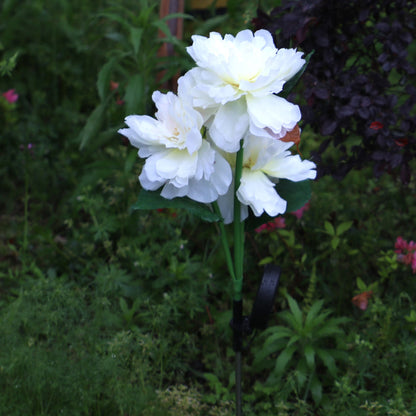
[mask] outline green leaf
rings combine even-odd
[[[288,347],[300,340],[301,336],[299,335],[293,335],[289,340],[287,344],[287,348]]]
[[[161,20],[168,21],[166,20],[177,19],[182,19],[195,20],[195,17],[189,14],[185,13],[172,13],[167,15]]]
[[[341,241],[339,237],[335,236],[331,241],[331,246],[334,251],[338,246],[340,242]]]
[[[323,301],[321,300],[314,303],[307,314],[305,321],[305,330],[310,330],[309,326],[310,327],[313,328],[314,319],[316,318],[320,311],[323,305]]]
[[[302,331],[302,324],[298,322],[298,321],[291,311],[287,310],[285,310],[279,314],[280,319],[287,323],[291,328],[293,332],[298,332]]]
[[[307,328],[305,322],[305,330],[308,334],[312,334],[315,336],[316,331],[318,327],[319,327],[323,324],[325,327],[327,317],[331,314],[331,310],[324,310],[317,315],[312,319],[309,320]]]
[[[317,405],[318,404],[319,404],[322,399],[322,385],[320,381],[316,375],[314,375],[311,382],[310,387],[313,399]]]
[[[317,338],[321,338],[338,335],[343,334],[344,331],[338,326],[340,323],[344,323],[344,321],[339,322],[345,318],[333,318],[328,321],[322,327],[318,329],[314,332],[314,336]]]
[[[87,120],[86,124],[80,133],[78,139],[80,142],[80,150],[83,150],[90,140],[97,135],[102,127],[103,122],[105,113],[107,107],[108,99],[97,106],[93,111]]]
[[[106,62],[100,70],[98,74],[97,83],[97,89],[100,98],[103,102],[109,91],[110,87],[111,76],[113,68],[116,62],[115,57]]]
[[[367,286],[364,282],[360,277],[357,277],[356,282],[357,282],[357,286],[361,293],[362,292],[363,292],[367,290]]]
[[[257,264],[260,266],[262,266],[268,264],[273,263],[274,260],[273,257],[269,256],[264,258]]]
[[[168,25],[166,21],[162,20],[157,20],[151,23],[155,26],[166,36],[160,40],[162,40],[162,42],[167,42],[181,49],[184,49],[184,45],[182,41],[181,41],[175,36],[173,36]]]
[[[329,351],[321,349],[317,349],[316,352],[317,355],[322,361],[327,368],[330,373],[333,377],[336,377],[337,369],[335,363],[334,357],[331,355]]]
[[[304,353],[308,367],[308,368],[312,370],[315,366],[315,349],[310,345],[306,345],[304,349]]]
[[[325,229],[327,234],[332,235],[330,236],[335,236],[335,230],[333,226],[330,222],[326,221],[325,220],[324,227]]]
[[[147,191],[142,189],[139,194],[138,200],[131,208],[135,210],[148,210],[169,208],[178,209],[184,209],[193,215],[195,215],[205,221],[210,222],[215,222],[222,221],[222,218],[211,210],[207,205],[197,202],[185,197],[180,198],[168,199],[163,198],[157,191]]]
[[[274,373],[277,377],[281,377],[283,375],[284,371],[292,357],[294,353],[297,349],[296,345],[291,346],[291,347],[284,349],[278,357],[276,361],[274,372]]]
[[[101,13],[99,13],[98,16],[107,18],[108,19],[112,21],[118,22],[125,30],[129,30],[130,26],[131,26],[129,22],[121,16],[119,14],[103,12]]]
[[[271,335],[267,337],[266,342],[265,340],[264,346],[274,342],[279,339],[284,338],[288,338],[293,335],[293,331],[290,329],[286,327],[280,326],[276,326],[272,327],[269,327],[267,331],[271,333]]]
[[[144,87],[143,78],[141,74],[136,74],[130,78],[126,87],[126,92],[124,97],[125,103],[125,109],[126,115],[135,114],[144,114]]]
[[[142,28],[130,27],[130,41],[133,47],[134,53],[137,55],[140,49],[140,46],[143,33],[143,29]]]
[[[294,299],[289,295],[287,295],[287,299],[289,304],[289,307],[296,322],[300,329],[303,325],[303,314],[297,303],[295,299]]]
[[[298,361],[298,362],[295,373],[299,388],[303,387],[307,379],[307,376],[309,373],[306,363],[306,360],[303,358]]]
[[[415,310],[411,310],[410,314],[407,316],[405,316],[406,321],[411,323],[416,322],[416,312]]]
[[[280,179],[276,186],[276,189],[278,193],[283,199],[287,201],[287,205],[286,212],[292,212],[297,210],[301,208],[310,200],[311,196],[311,189],[310,180],[307,180],[298,182],[294,182],[284,179]]]
[[[348,222],[344,222],[339,225],[336,230],[336,235],[339,236],[343,234],[345,232],[350,229],[353,223],[353,221],[346,221]]]
[[[285,83],[283,89],[278,95],[284,98],[286,98],[290,93],[296,85],[301,77],[305,71],[314,52],[315,51],[311,51],[305,58],[305,63],[302,67],[290,80]]]
[[[119,304],[123,314],[127,314],[129,310],[127,304],[126,300],[124,298],[120,298],[119,300]]]

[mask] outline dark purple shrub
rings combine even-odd
[[[313,155],[319,167],[319,175],[331,174],[340,179],[349,171],[372,165],[376,176],[386,172],[399,174],[403,183],[408,183],[411,177],[410,163],[416,154],[416,66],[415,57],[416,7],[413,1],[401,0],[343,0],[339,1],[315,0],[302,1],[283,0],[282,5],[267,15],[260,11],[255,22],[256,29],[265,28],[275,35],[278,47],[298,47],[307,53],[315,51],[303,77],[304,87],[304,104],[302,108],[303,120],[316,132],[324,136],[320,147]]]

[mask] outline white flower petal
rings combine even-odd
[[[218,148],[227,152],[237,152],[240,146],[240,141],[246,133],[249,122],[246,110],[246,106],[244,100],[238,100],[226,104],[219,108],[218,112],[214,115],[213,121],[209,129],[210,136]]]
[[[210,180],[218,195],[222,195],[226,194],[231,185],[232,181],[232,171],[230,166],[228,162],[216,151],[216,155],[214,165],[214,171],[210,179]]]
[[[236,35],[235,40],[236,43],[248,42],[252,42],[254,37],[252,31],[248,29],[246,29],[241,31]],[[235,38],[231,35],[227,34],[224,38],[226,40],[230,39],[230,41],[233,41],[234,39]],[[264,30],[263,30],[263,32],[268,32]]]
[[[160,176],[170,180],[179,180],[182,184],[183,182],[182,178],[187,179],[195,174],[197,167],[198,156],[197,153],[190,155],[187,151],[175,150],[164,153],[163,157],[159,159],[156,163],[156,169]]]
[[[268,134],[273,138],[275,134],[279,137],[283,137],[287,130],[293,129],[301,117],[301,114],[298,106],[293,104],[282,98],[272,94],[266,96],[260,97],[247,96],[247,107],[250,118],[250,132],[255,135],[267,135],[270,128],[273,134]]]
[[[308,160],[304,160],[302,161],[299,155],[291,155],[281,158],[270,159],[268,163],[263,167],[262,171],[275,178],[284,178],[296,182],[308,179],[315,179],[316,175],[316,165],[312,162]]]
[[[160,136],[167,133],[164,129],[162,125],[158,121],[151,117],[147,116],[130,115],[125,118],[125,123],[130,127],[127,129],[120,129],[118,132],[128,138],[131,144],[135,147],[139,148],[143,145],[155,145],[160,144],[159,141]]]
[[[190,179],[187,192],[188,197],[199,202],[208,203],[213,202],[218,199],[218,195],[224,195],[229,189],[232,179],[232,173],[231,168],[227,161],[217,152],[212,149],[206,149],[206,152],[200,151],[199,154],[198,168],[202,165],[205,169],[204,174],[200,180],[196,175]],[[201,160],[205,156],[204,152],[207,157],[206,161]],[[211,159],[213,155],[214,160]]]
[[[223,85],[222,81],[217,77],[209,72],[197,67],[192,69],[178,79],[178,96],[182,99],[189,102],[202,116],[204,122],[216,111],[219,105],[208,93],[213,84],[217,82],[219,86]],[[203,78],[203,82],[199,81]]]
[[[283,80],[286,81],[290,80],[292,77],[298,73],[305,63],[305,61],[302,57],[303,53],[302,52],[298,52],[294,49],[285,49],[283,48],[278,50],[276,58],[275,67],[278,71],[278,77]]]
[[[188,190],[188,186],[184,186],[179,188],[175,186],[171,183],[167,183],[163,188],[160,194],[163,197],[167,199],[172,199],[176,197],[183,197],[187,195]]]
[[[237,195],[240,201],[244,204],[250,206],[256,216],[260,216],[263,212],[267,212],[268,215],[273,216],[284,213],[286,209],[287,203],[279,196],[274,188],[274,183],[269,180],[266,175],[259,171],[250,171],[243,168],[243,172],[240,186],[237,192]]]
[[[198,160],[193,178],[197,181],[204,179],[209,180],[209,179],[214,171],[215,157],[216,153],[214,149],[212,149],[209,143],[205,140],[204,140],[198,152]]]
[[[225,224],[232,223],[234,218],[234,180],[233,180],[226,194],[219,196],[217,201],[218,205]],[[244,221],[248,216],[248,209],[247,205],[242,204],[240,214],[241,221]]]
[[[144,189],[151,190],[155,190],[163,186],[161,193],[163,197],[169,199],[186,196],[199,202],[208,203],[215,201],[218,196],[227,192],[232,179],[232,173],[230,165],[226,161],[220,154],[210,147],[209,143],[204,141],[199,151],[191,155],[185,150],[176,150],[166,149],[162,152],[160,151],[148,157],[146,161],[139,179]]]
[[[165,180],[158,179],[151,175],[151,178],[148,177],[148,173],[152,174],[152,171],[148,169],[143,169],[139,177],[139,180],[142,187],[147,190],[154,191],[160,188],[165,182]]]
[[[203,122],[202,115],[197,111],[186,101],[181,100],[179,97],[170,92],[165,95],[156,90],[152,96],[158,110],[156,113],[157,120],[148,116],[140,116],[134,115],[126,117],[125,121],[130,129],[120,129],[119,132],[127,137],[134,146],[143,151],[139,153],[141,157],[146,157],[152,153],[156,147],[178,149],[182,150],[187,149],[190,154],[198,150],[202,142],[201,130]]]
[[[283,49],[279,50],[275,47],[271,34],[265,30],[260,30],[254,33],[247,29],[240,32],[235,37],[231,35],[225,35],[224,40],[219,33],[213,32],[206,38],[202,36],[192,36],[193,44],[186,49],[199,67],[191,70],[193,77],[198,81],[194,82],[195,87],[188,92],[195,97],[194,104],[199,107],[208,108],[213,105],[208,101],[224,104],[247,94],[260,97],[281,91],[285,82],[295,75],[305,62],[301,57],[302,53],[292,49]]]

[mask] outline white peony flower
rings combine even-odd
[[[139,177],[140,183],[144,189],[154,191],[163,186],[161,196],[169,199],[186,196],[199,202],[207,203],[212,202],[227,192],[232,179],[232,174],[230,166],[222,156],[210,146],[208,142],[202,138],[201,131],[203,120],[202,116],[185,101],[171,92],[165,94],[155,91],[152,98],[157,107],[156,118],[143,115],[133,115],[126,117],[125,121],[129,128],[120,129],[119,133],[127,137],[133,146],[139,149],[139,156],[146,159],[143,169]]]
[[[237,197],[243,206],[242,213],[242,220],[246,218],[248,214],[247,207],[250,207],[256,216],[260,216],[265,212],[272,217],[282,214],[286,211],[287,202],[280,197],[275,188],[275,184],[281,179],[287,179],[295,182],[316,178],[316,166],[313,162],[306,160],[302,161],[299,155],[292,155],[288,149],[292,146],[294,142],[285,142],[273,139],[248,135],[244,141],[244,154],[242,175],[239,187],[237,191]],[[225,195],[219,198],[218,203],[226,224],[233,221],[233,195],[231,190]]]
[[[265,30],[259,30],[253,34],[250,30],[243,30],[235,36],[226,35],[223,39],[219,33],[212,32],[208,38],[197,35],[192,36],[193,45],[186,49],[198,66],[190,70],[178,81],[180,94],[189,96],[194,107],[198,108],[208,124],[213,141],[221,149],[228,152],[237,152],[242,135],[249,129],[252,134],[262,136],[267,135],[274,138],[282,137],[297,124],[301,116],[299,107],[273,94],[281,91],[285,82],[291,78],[301,69],[305,62],[302,58],[302,53],[292,49],[277,49],[274,45],[271,34]]]

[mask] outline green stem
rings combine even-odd
[[[236,157],[235,177],[234,188],[234,260],[235,268],[234,291],[234,300],[241,300],[242,296],[243,269],[244,249],[244,221],[241,221],[241,204],[237,197],[237,191],[240,185],[241,177],[242,175],[244,151],[243,146],[243,142],[241,141],[239,150]]]
[[[234,257],[235,279],[233,279],[233,297],[234,301],[233,306],[234,340],[234,347],[236,354],[236,366],[235,370],[236,380],[236,416],[242,416],[242,335],[242,295],[243,273],[244,247],[244,221],[241,221],[241,204],[237,196],[237,192],[239,188],[242,175],[244,150],[243,147],[243,139],[240,142],[240,148],[236,156],[236,161],[234,181],[234,219],[233,223],[234,227]]]
[[[234,282],[236,279],[230,248],[229,243],[227,239],[225,227],[223,221],[219,221],[220,232],[221,240],[225,256],[228,269],[231,277]],[[218,204],[216,201],[212,204],[215,213],[221,216],[220,210],[219,209]]]

